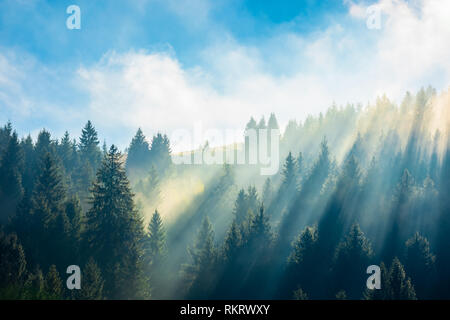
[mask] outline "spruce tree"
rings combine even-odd
[[[190,263],[184,266],[184,270],[185,280],[187,281],[188,297],[200,299],[208,297],[209,292],[214,289],[214,286],[216,281],[214,269],[217,259],[217,254],[214,242],[214,231],[207,215],[203,220],[194,242],[193,246],[188,248],[188,251],[191,259]]]
[[[300,184],[302,176],[305,174],[304,162],[303,153],[301,152],[299,152],[299,154],[296,160],[297,176],[297,183]]]
[[[254,118],[252,116],[249,121],[246,125],[245,132],[246,133],[245,138],[245,155],[246,163],[249,163],[250,157],[250,148],[253,148],[250,144],[251,139],[249,138],[253,136],[253,133],[257,135],[256,137],[257,139],[258,133],[257,128],[257,124]],[[253,140],[252,143],[254,143]],[[255,131],[257,132],[252,132]]]
[[[91,122],[89,120],[83,129],[80,137],[78,146],[79,150],[79,166],[77,170],[76,178],[78,185],[78,191],[83,202],[87,197],[91,184],[95,178],[95,174],[101,162],[102,154],[99,145],[98,134]]]
[[[1,210],[0,217],[0,223],[5,223],[11,215],[15,214],[17,207],[23,196],[22,178],[21,174],[23,165],[23,153],[18,140],[16,132],[13,132],[10,138],[6,149],[0,161],[0,206]]]
[[[122,162],[122,156],[116,147],[112,145],[101,166],[97,173],[97,177],[92,188],[93,195],[91,208],[87,214],[86,239],[90,255],[96,260],[105,275],[105,295],[110,298],[129,298],[139,299],[147,296],[142,263],[143,250],[142,246],[143,232],[142,220],[134,205],[133,196]]]
[[[274,113],[271,113],[269,118],[268,123],[267,125],[268,129],[279,129],[279,127],[276,117]]]
[[[80,292],[77,298],[83,300],[103,300],[103,293],[104,281],[101,274],[101,271],[96,263],[91,256],[83,269],[82,276],[82,284]]]
[[[253,129],[255,129],[257,126],[255,119],[252,116],[249,121],[246,125],[246,130]]]
[[[236,257],[237,254],[242,244],[242,237],[239,226],[238,225],[234,219],[227,233],[224,243],[224,256],[225,260],[229,261]]]
[[[297,177],[297,171],[296,162],[290,151],[288,155],[286,158],[282,173],[283,177],[283,181],[282,188],[285,192],[293,191],[291,190],[296,187]]]
[[[391,300],[393,295],[392,290],[390,283],[390,276],[389,271],[383,262],[381,262],[380,267],[380,289],[370,289],[366,288],[364,291],[363,295],[366,300]]]
[[[293,296],[294,300],[308,300],[308,295],[301,289],[303,288],[299,288],[293,292]]]
[[[21,232],[19,235],[23,242],[27,253],[29,252],[31,259],[35,264],[38,260],[45,269],[51,264],[59,265],[67,262],[64,258],[71,254],[66,249],[63,244],[68,241],[70,226],[65,215],[64,208],[66,197],[66,191],[63,184],[59,168],[51,154],[47,153],[40,162],[39,175],[35,184],[30,204],[29,211],[21,214],[22,221],[15,222],[27,224],[20,228]],[[58,237],[58,241],[54,241],[54,237]],[[24,210],[28,207],[25,202]]]
[[[405,271],[403,266],[397,257],[395,257],[392,263],[389,273],[389,282],[391,290],[392,295],[391,300],[416,300],[416,296],[415,291],[410,278],[407,278]]]
[[[161,176],[165,174],[166,170],[172,165],[171,158],[171,151],[170,144],[169,140],[167,136],[160,133],[157,133],[153,138],[151,143],[150,156],[152,164],[154,164]]]
[[[159,298],[163,296],[166,289],[164,285],[166,280],[167,282],[170,277],[166,274],[167,260],[166,261],[167,255],[166,234],[161,217],[158,211],[156,209],[149,223],[147,230],[144,247],[145,251],[145,260],[146,268],[149,272],[149,277],[152,288],[152,298]]]
[[[317,245],[318,236],[316,227],[306,227],[299,235],[293,243],[293,249],[288,259],[288,267],[282,284],[285,290],[290,294],[295,287],[299,286],[308,292],[314,295],[317,290],[315,287],[315,282],[317,266],[320,262],[318,258]]]
[[[70,197],[66,202],[64,211],[67,217],[70,224],[70,237],[76,244],[80,244],[83,230],[84,217],[81,206],[79,198],[75,195]]]
[[[3,231],[0,231],[0,288],[5,288],[11,286],[21,286],[25,279],[27,263],[25,257],[25,253],[22,246],[19,242],[17,236],[13,234],[6,235]]]
[[[148,165],[150,148],[148,143],[141,129],[139,128],[135,136],[134,136],[128,149],[126,164],[127,171],[130,172],[130,170],[137,169],[146,170],[146,165]]]
[[[405,221],[410,210],[410,201],[416,192],[416,189],[414,179],[407,168],[403,172],[400,182],[397,185],[392,201],[391,213],[389,219],[389,228],[386,237],[385,243],[388,244],[383,248],[382,256],[384,260],[391,260],[396,256],[400,256],[402,247],[406,239],[403,237],[402,230],[403,230],[402,226]]]
[[[22,139],[20,144],[23,152],[24,158],[24,164],[23,169],[21,173],[22,181],[22,185],[24,189],[24,198],[30,198],[33,190],[36,173],[36,163],[37,161],[36,154],[32,139],[29,134],[25,139]]]
[[[74,168],[73,167],[73,148],[71,139],[69,133],[66,131],[59,145],[58,146],[58,154],[61,160],[66,173],[70,173]]]
[[[62,299],[63,297],[63,284],[58,271],[55,265],[51,265],[47,274],[45,277],[45,281],[44,285],[46,296],[47,299],[56,300]]]
[[[59,169],[50,153],[47,153],[41,161],[40,173],[35,185],[32,198],[33,204],[33,215],[41,222],[43,226],[47,228],[50,224],[56,220],[57,215],[63,211],[63,205],[66,195]]]
[[[270,247],[273,237],[267,214],[264,212],[264,208],[265,207],[261,206],[259,213],[255,215],[250,227],[248,238],[248,246],[254,253],[258,253],[267,248]]]
[[[55,141],[52,140],[50,132],[44,129],[39,132],[36,144],[35,146],[36,158],[38,161],[36,164],[37,167],[39,167],[39,160],[42,159],[48,153],[55,157],[56,150]]]
[[[430,245],[427,239],[416,232],[413,237],[409,239],[406,243],[405,266],[406,272],[411,276],[414,287],[417,293],[418,298],[424,298],[429,297],[431,287],[435,285],[435,278],[436,274],[435,265],[435,258],[430,249]]]
[[[346,237],[345,240],[340,243],[336,250],[332,276],[332,281],[335,290],[345,289],[346,296],[351,299],[360,299],[364,289],[366,275],[365,271],[368,266],[373,253],[369,242],[360,229],[358,224],[354,224],[351,228],[349,233]]]
[[[270,206],[270,202],[272,201],[273,192],[271,179],[270,178],[266,178],[263,188],[262,195],[262,201],[266,206]]]
[[[164,259],[167,252],[166,241],[166,235],[161,217],[156,209],[148,226],[148,231],[146,239],[146,250],[152,266],[156,268],[160,266]]]
[[[6,125],[1,128],[0,129],[0,156],[3,154],[6,149],[9,142],[9,140],[13,131],[12,125],[10,121],[8,121]]]
[[[96,170],[99,165],[101,161],[101,152],[99,146],[98,134],[91,122],[92,121],[88,121],[84,128],[82,129],[82,133],[79,140],[79,148],[82,162],[89,162],[92,167]]]
[[[266,123],[264,116],[263,115],[257,125],[257,128],[260,129],[265,129],[267,128]]]
[[[260,207],[260,203],[257,192],[256,188],[253,186],[249,186],[247,192],[247,197],[246,195],[248,211],[249,210],[251,210],[252,213],[256,214],[258,211]]]
[[[38,265],[34,267],[33,272],[29,272],[26,280],[23,287],[23,292],[22,299],[37,300],[46,299],[48,298],[45,292],[45,279],[42,271]]]
[[[246,195],[244,189],[241,189],[238,194],[237,198],[234,205],[233,213],[236,221],[238,225],[241,225],[244,221],[247,215],[248,209],[249,209]]]

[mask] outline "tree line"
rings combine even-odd
[[[49,132],[42,129],[35,143],[30,136],[20,139],[10,123],[0,129],[0,297],[12,299],[142,299],[155,298],[239,299],[449,299],[450,233],[450,150],[447,133],[436,130],[430,136],[431,124],[427,117],[433,110],[435,91],[429,88],[406,96],[399,108],[383,97],[370,107],[332,107],[326,114],[307,118],[302,124],[292,120],[281,137],[282,169],[274,176],[262,179],[248,167],[222,166],[205,185],[204,191],[189,202],[174,222],[168,223],[155,207],[147,221],[133,194],[162,201],[161,183],[169,179],[177,180],[188,168],[174,168],[170,159],[170,140],[158,132],[149,143],[140,128],[124,154],[114,146],[100,148],[97,133],[91,121],[86,124],[77,142],[66,133],[61,140],[53,140]],[[81,290],[67,290],[63,281],[66,267],[72,264],[80,265],[83,277]],[[372,264],[381,266],[381,290],[368,290],[366,268]],[[278,128],[276,117],[272,113],[268,124],[251,119],[246,128]],[[407,128],[394,122],[381,126],[392,118],[409,122]]]

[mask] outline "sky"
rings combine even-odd
[[[148,137],[158,132],[170,133],[179,130],[192,130],[196,125],[208,129],[229,130],[243,127],[252,115],[257,119],[275,112],[282,127],[291,119],[304,120],[308,114],[318,115],[334,103],[341,105],[350,103],[366,105],[383,94],[399,103],[407,91],[415,92],[422,86],[433,85],[439,92],[448,88],[450,76],[450,0],[337,0],[333,1],[303,0],[292,1],[232,0],[1,0],[0,5],[0,124],[11,121],[21,136],[30,133],[34,138],[42,128],[49,129],[57,139],[67,130],[74,137],[78,137],[86,120],[92,120],[102,140],[125,149],[139,126]],[[81,29],[68,30],[66,8],[71,5],[79,6],[81,14]]]

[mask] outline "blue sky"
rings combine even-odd
[[[408,90],[416,90],[422,85],[431,85],[444,90],[448,84],[447,46],[432,50],[434,44],[447,39],[448,32],[442,12],[448,13],[449,5],[434,6],[422,0],[335,1],[302,0],[296,1],[228,0],[87,0],[83,1],[3,0],[0,4],[0,122],[11,120],[21,135],[29,133],[35,135],[44,126],[60,137],[66,128],[76,137],[88,118],[94,121],[102,138],[124,147],[139,125],[149,136],[159,130],[168,132],[182,128],[190,129],[193,123],[200,122],[215,128],[242,127],[250,116],[261,117],[275,111],[283,125],[291,118],[304,119],[307,114],[324,112],[334,101],[341,105],[349,102],[365,104],[384,92],[397,101]],[[67,17],[66,8],[73,3],[81,8],[81,30],[68,30],[65,25]],[[368,5],[380,6],[382,28],[370,31],[366,25]]]
[[[32,54],[42,62],[47,64],[76,63],[88,63],[99,60],[105,52],[112,50],[125,51],[131,48],[140,49],[159,50],[170,45],[184,64],[196,64],[195,55],[202,48],[217,41],[217,33],[224,32],[243,42],[260,41],[281,29],[306,34],[327,26],[330,20],[337,20],[344,17],[349,7],[340,1],[292,0],[271,1],[251,0],[185,1],[141,0],[123,1],[119,0],[51,1],[38,0],[22,1],[5,0],[0,3],[0,47],[12,47]],[[78,5],[82,11],[82,30],[76,31],[65,29],[66,9],[71,4]]]

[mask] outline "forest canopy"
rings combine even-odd
[[[29,135],[21,138],[10,122],[0,128],[0,299],[308,299],[450,299],[450,139],[450,92],[438,93],[430,86],[413,94],[408,92],[399,106],[384,96],[369,105],[331,106],[326,113],[308,117],[302,121],[290,120],[280,139],[280,170],[273,176],[261,176],[258,165],[174,165],[168,133],[157,133],[149,137],[139,128],[126,150],[119,150],[114,144],[101,146],[94,123],[88,120],[77,139],[66,132],[63,137],[55,137],[43,128],[35,140]],[[70,290],[65,287],[66,269],[70,265],[80,266],[83,277],[81,290]],[[368,290],[366,267],[374,264],[380,266],[382,283],[381,290]],[[275,114],[270,114],[266,124],[265,118],[249,120],[246,129],[280,128]]]

